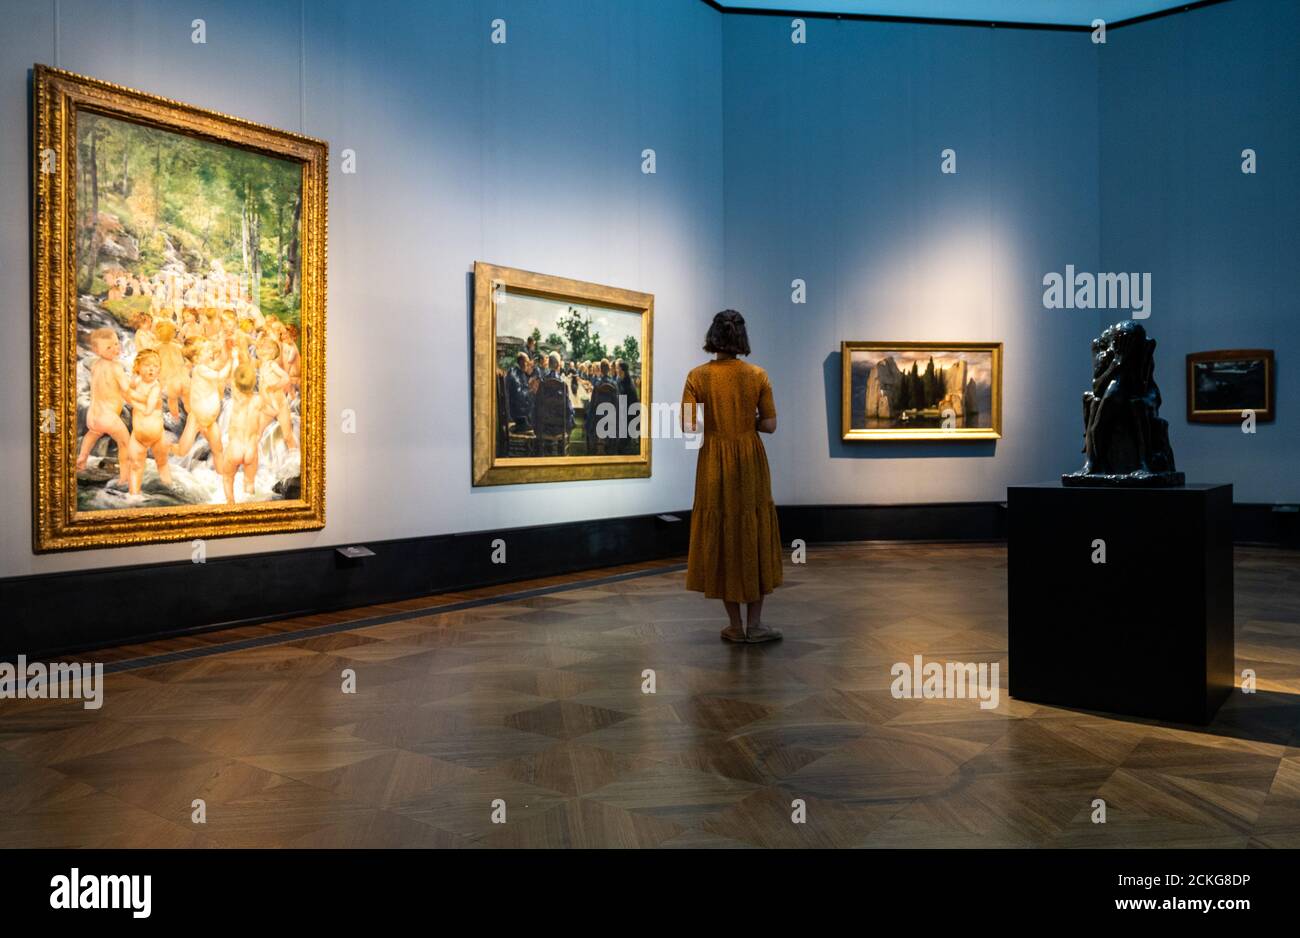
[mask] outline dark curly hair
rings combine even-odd
[[[742,314],[735,310],[729,309],[717,313],[714,317],[705,339],[703,350],[707,352],[737,355],[749,355],[751,351],[744,318]]]

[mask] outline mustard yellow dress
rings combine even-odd
[[[739,602],[754,602],[782,583],[782,550],[765,449],[755,426],[756,417],[773,418],[776,414],[770,381],[764,369],[737,359],[721,359],[698,366],[689,373],[683,394],[684,426],[690,427],[696,403],[703,405],[703,440],[698,456],[687,571],[687,590],[702,591],[707,597]]]

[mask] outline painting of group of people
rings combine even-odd
[[[298,449],[292,412],[301,394],[301,364],[297,327],[261,313],[241,298],[233,306],[180,306],[155,318],[149,311],[136,314],[127,344],[131,353],[129,365],[122,362],[123,344],[119,329],[109,324],[92,329],[85,338],[89,377],[89,398],[76,468],[79,474],[87,473],[90,457],[103,437],[116,444],[118,479],[107,486],[141,498],[147,459],[152,458],[159,484],[179,499],[194,488],[179,489],[171,471],[173,453],[189,471],[195,468],[189,460],[200,436],[206,444],[207,467],[221,477],[224,502],[236,503],[236,474],[242,475],[242,495],[255,498],[260,442],[270,427],[286,451]],[[110,465],[106,453],[96,464]],[[154,300],[167,289],[159,284]],[[129,410],[129,429],[122,409]]]
[[[497,410],[498,418],[497,455],[504,457],[630,456],[641,452],[641,315],[633,312],[510,293],[499,296],[496,342]]]

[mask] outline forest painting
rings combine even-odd
[[[300,474],[298,437],[301,373],[298,261],[302,171],[294,163],[92,113],[78,121],[78,204],[83,213],[78,228],[78,414],[77,501],[79,510],[228,503],[295,496]]]
[[[998,438],[1001,430],[1001,344],[882,343],[846,342],[842,344],[843,390],[843,440]]]
[[[130,516],[152,519],[190,510],[218,510],[214,522],[241,508],[304,502],[304,463],[320,465],[322,442],[310,412],[323,391],[313,324],[323,316],[323,302],[313,283],[321,279],[323,220],[305,221],[310,165],[296,151],[283,155],[121,113],[86,106],[75,113],[75,158],[59,168],[73,190],[66,273],[75,298],[75,321],[63,336],[75,354],[76,372],[63,377],[72,439],[63,439],[60,471],[68,472],[61,517],[85,525],[99,515],[128,530]],[[274,514],[263,517],[276,530]]]

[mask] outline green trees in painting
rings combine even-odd
[[[575,360],[598,360],[608,356],[607,350],[598,333],[591,330],[592,320],[589,314],[585,319],[577,308],[571,306],[567,314],[557,319],[557,324],[567,338],[571,356]]]
[[[612,354],[614,358],[621,358],[627,363],[630,371],[635,372],[639,369],[640,355],[639,344],[634,336],[626,336],[624,342],[614,347]]]
[[[540,327],[534,326],[526,338],[530,336],[541,350],[560,350],[565,359],[572,362],[622,358],[627,362],[632,373],[640,371],[641,351],[637,338],[629,335],[611,349],[601,337],[599,332],[593,329],[594,318],[577,307],[570,305],[565,313],[556,318],[554,330],[547,333],[544,340]],[[508,369],[513,363],[513,354],[503,357],[500,366]]]
[[[83,111],[78,124],[78,175],[77,286],[80,293],[102,294],[105,285],[96,279],[102,265],[110,263],[140,277],[150,277],[168,263],[181,263],[188,272],[202,273],[216,260],[228,271],[247,278],[253,303],[287,321],[297,321],[301,286],[301,169],[297,163],[226,145]]]

